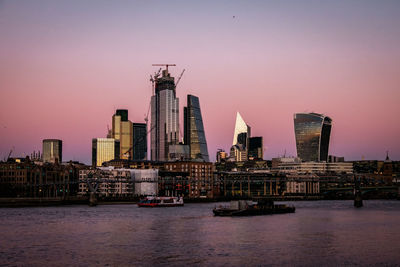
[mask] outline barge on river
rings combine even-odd
[[[235,201],[231,201],[229,207],[222,207],[214,208],[213,212],[215,216],[242,216],[263,215],[276,214],[291,213],[295,213],[295,207],[282,204],[274,204],[273,199],[258,199],[258,202],[243,200]]]

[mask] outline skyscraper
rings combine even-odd
[[[249,142],[248,155],[249,159],[263,159],[263,138],[261,137],[251,137],[249,138]]]
[[[190,159],[202,160],[209,163],[209,157],[206,139],[205,134],[200,107],[199,98],[195,96],[191,95],[187,95],[187,107],[184,107],[184,143],[189,146]]]
[[[120,159],[133,159],[133,128],[132,123],[128,119],[128,110],[118,109],[112,118],[112,132],[111,137],[115,139],[120,141]]]
[[[246,124],[239,112],[237,112],[235,127],[233,139],[233,144],[231,145],[241,144],[245,147],[247,148],[248,146],[248,140],[251,134],[251,127]]]
[[[233,144],[230,150],[230,158],[236,161],[246,161],[248,158],[249,139],[251,134],[251,127],[247,125],[241,116],[239,112],[237,112],[236,120],[233,139]]]
[[[93,167],[97,167],[102,166],[102,163],[105,162],[115,159],[119,159],[120,157],[120,141],[112,138],[95,138],[93,139],[92,140],[92,165]]]
[[[332,124],[332,119],[328,117],[321,114],[313,113],[298,113],[294,115],[294,125],[296,141],[297,155],[302,161],[328,161],[328,155],[330,135]]]
[[[43,151],[42,153],[44,162],[48,162],[55,163],[56,161],[60,163],[62,162],[62,140],[54,139],[44,139],[43,142]]]
[[[133,123],[133,160],[146,160],[147,158],[147,128],[145,123]]]
[[[151,160],[162,161],[168,160],[169,145],[179,144],[179,100],[176,96],[174,77],[171,77],[168,71],[168,64],[166,69],[162,71],[162,77],[155,79],[155,90],[154,94],[151,98],[151,126],[150,130],[151,134]]]

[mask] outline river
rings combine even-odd
[[[353,208],[353,201],[300,201],[287,203],[296,207],[296,214],[271,215],[248,217],[214,217],[211,212],[216,203],[198,204],[187,204],[183,207],[163,208],[139,208],[135,205],[104,205],[93,207],[78,205],[74,206],[19,208],[0,208],[0,266],[18,265],[41,266],[45,265],[58,266],[158,266],[162,265],[173,266],[191,265],[196,266],[295,266],[379,265],[400,266],[400,201],[386,201],[372,200],[364,202],[364,208]]]

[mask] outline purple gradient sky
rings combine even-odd
[[[265,160],[283,154],[296,155],[292,114],[299,112],[318,112],[330,116],[333,120],[330,154],[341,155],[349,160],[365,159],[384,159],[387,149],[392,159],[400,160],[400,1],[355,1],[197,1],[40,1],[0,1],[0,157],[4,158],[13,146],[15,157],[41,149],[43,138],[61,138],[64,142],[64,160],[77,160],[87,163],[91,162],[91,138],[104,137],[115,108],[129,108],[129,120],[143,123],[151,95],[150,74],[157,70],[151,63],[174,63],[178,65],[170,71],[177,77],[184,67],[186,71],[177,89],[180,100],[181,120],[187,94],[199,95],[210,156],[214,159],[217,148],[230,149],[236,113],[240,112],[245,120],[252,128],[252,136],[264,136]]]

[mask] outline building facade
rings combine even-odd
[[[144,123],[133,123],[133,160],[146,160],[147,158],[147,125]]]
[[[151,126],[150,130],[151,134],[151,160],[158,161],[168,161],[168,151],[169,145],[178,144],[179,142],[179,98],[176,97],[175,84],[174,77],[171,76],[167,69],[162,71],[162,77],[155,79],[155,93],[151,98]]]
[[[55,163],[56,161],[60,163],[62,162],[62,140],[54,139],[44,139],[43,142],[43,152],[42,150],[43,161],[46,162]]]
[[[199,98],[195,96],[191,95],[187,95],[187,107],[184,107],[184,143],[189,146],[190,158],[196,160],[201,160],[209,163],[209,157],[207,145],[204,128],[200,107]]]
[[[141,169],[137,169],[135,170],[129,170],[131,174],[131,177],[134,183],[134,188],[135,196],[154,196],[158,195],[158,180],[159,170],[157,169],[149,169],[145,170]]]
[[[189,198],[213,198],[213,164],[208,162],[179,161],[175,162],[171,162],[165,163],[164,168],[166,171],[184,173],[188,173],[187,180],[188,178],[188,182]]]
[[[60,164],[44,163],[36,164],[32,161],[28,159],[18,162],[5,162],[0,163],[0,197],[22,197],[45,198],[62,198],[66,199],[70,196],[76,196],[78,189],[78,173],[80,166],[71,163],[67,164]]]
[[[216,161],[217,163],[221,163],[221,162],[226,160],[228,156],[226,152],[222,149],[218,149],[218,151],[216,153]]]
[[[334,163],[320,162],[298,162],[292,161],[294,162],[283,162],[276,164],[275,162],[271,171],[277,172],[288,173],[296,173],[300,174],[309,173],[324,173],[347,174],[353,174],[353,162],[338,162]]]
[[[250,137],[249,139],[248,158],[252,160],[257,159],[263,159],[263,138],[261,137]]]
[[[285,174],[273,174],[266,170],[262,170],[258,171],[225,171],[215,172],[215,184],[218,186],[215,190],[217,197],[234,198],[249,198],[258,197],[281,196],[285,192],[286,178]]]
[[[131,174],[129,170],[123,169],[119,169],[107,168],[103,168],[89,169],[84,169],[79,171],[79,196],[87,196],[93,187],[100,198],[115,198],[134,197],[134,186],[131,178]]]
[[[233,141],[232,145],[242,144],[243,145],[247,148],[248,146],[248,139],[251,135],[251,127],[246,124],[239,112],[237,112],[237,113],[234,132]]]
[[[299,195],[303,196],[312,195],[318,195],[320,194],[320,190],[319,177],[315,175],[310,174],[306,175],[300,175],[294,174],[296,175],[288,175],[286,181],[286,186],[285,195]]]
[[[119,159],[120,155],[120,141],[112,138],[95,138],[93,139],[92,140],[92,166],[94,167],[98,167],[102,166],[103,162],[105,162],[116,159]]]
[[[132,122],[128,120],[128,110],[120,109],[115,112],[112,118],[112,130],[111,137],[119,141],[120,143],[120,159],[132,159],[133,155],[133,127]]]
[[[296,141],[297,155],[302,161],[323,161],[328,162],[328,155],[330,135],[332,124],[332,119],[328,117],[321,114],[313,113],[298,113],[294,115],[294,125]]]

